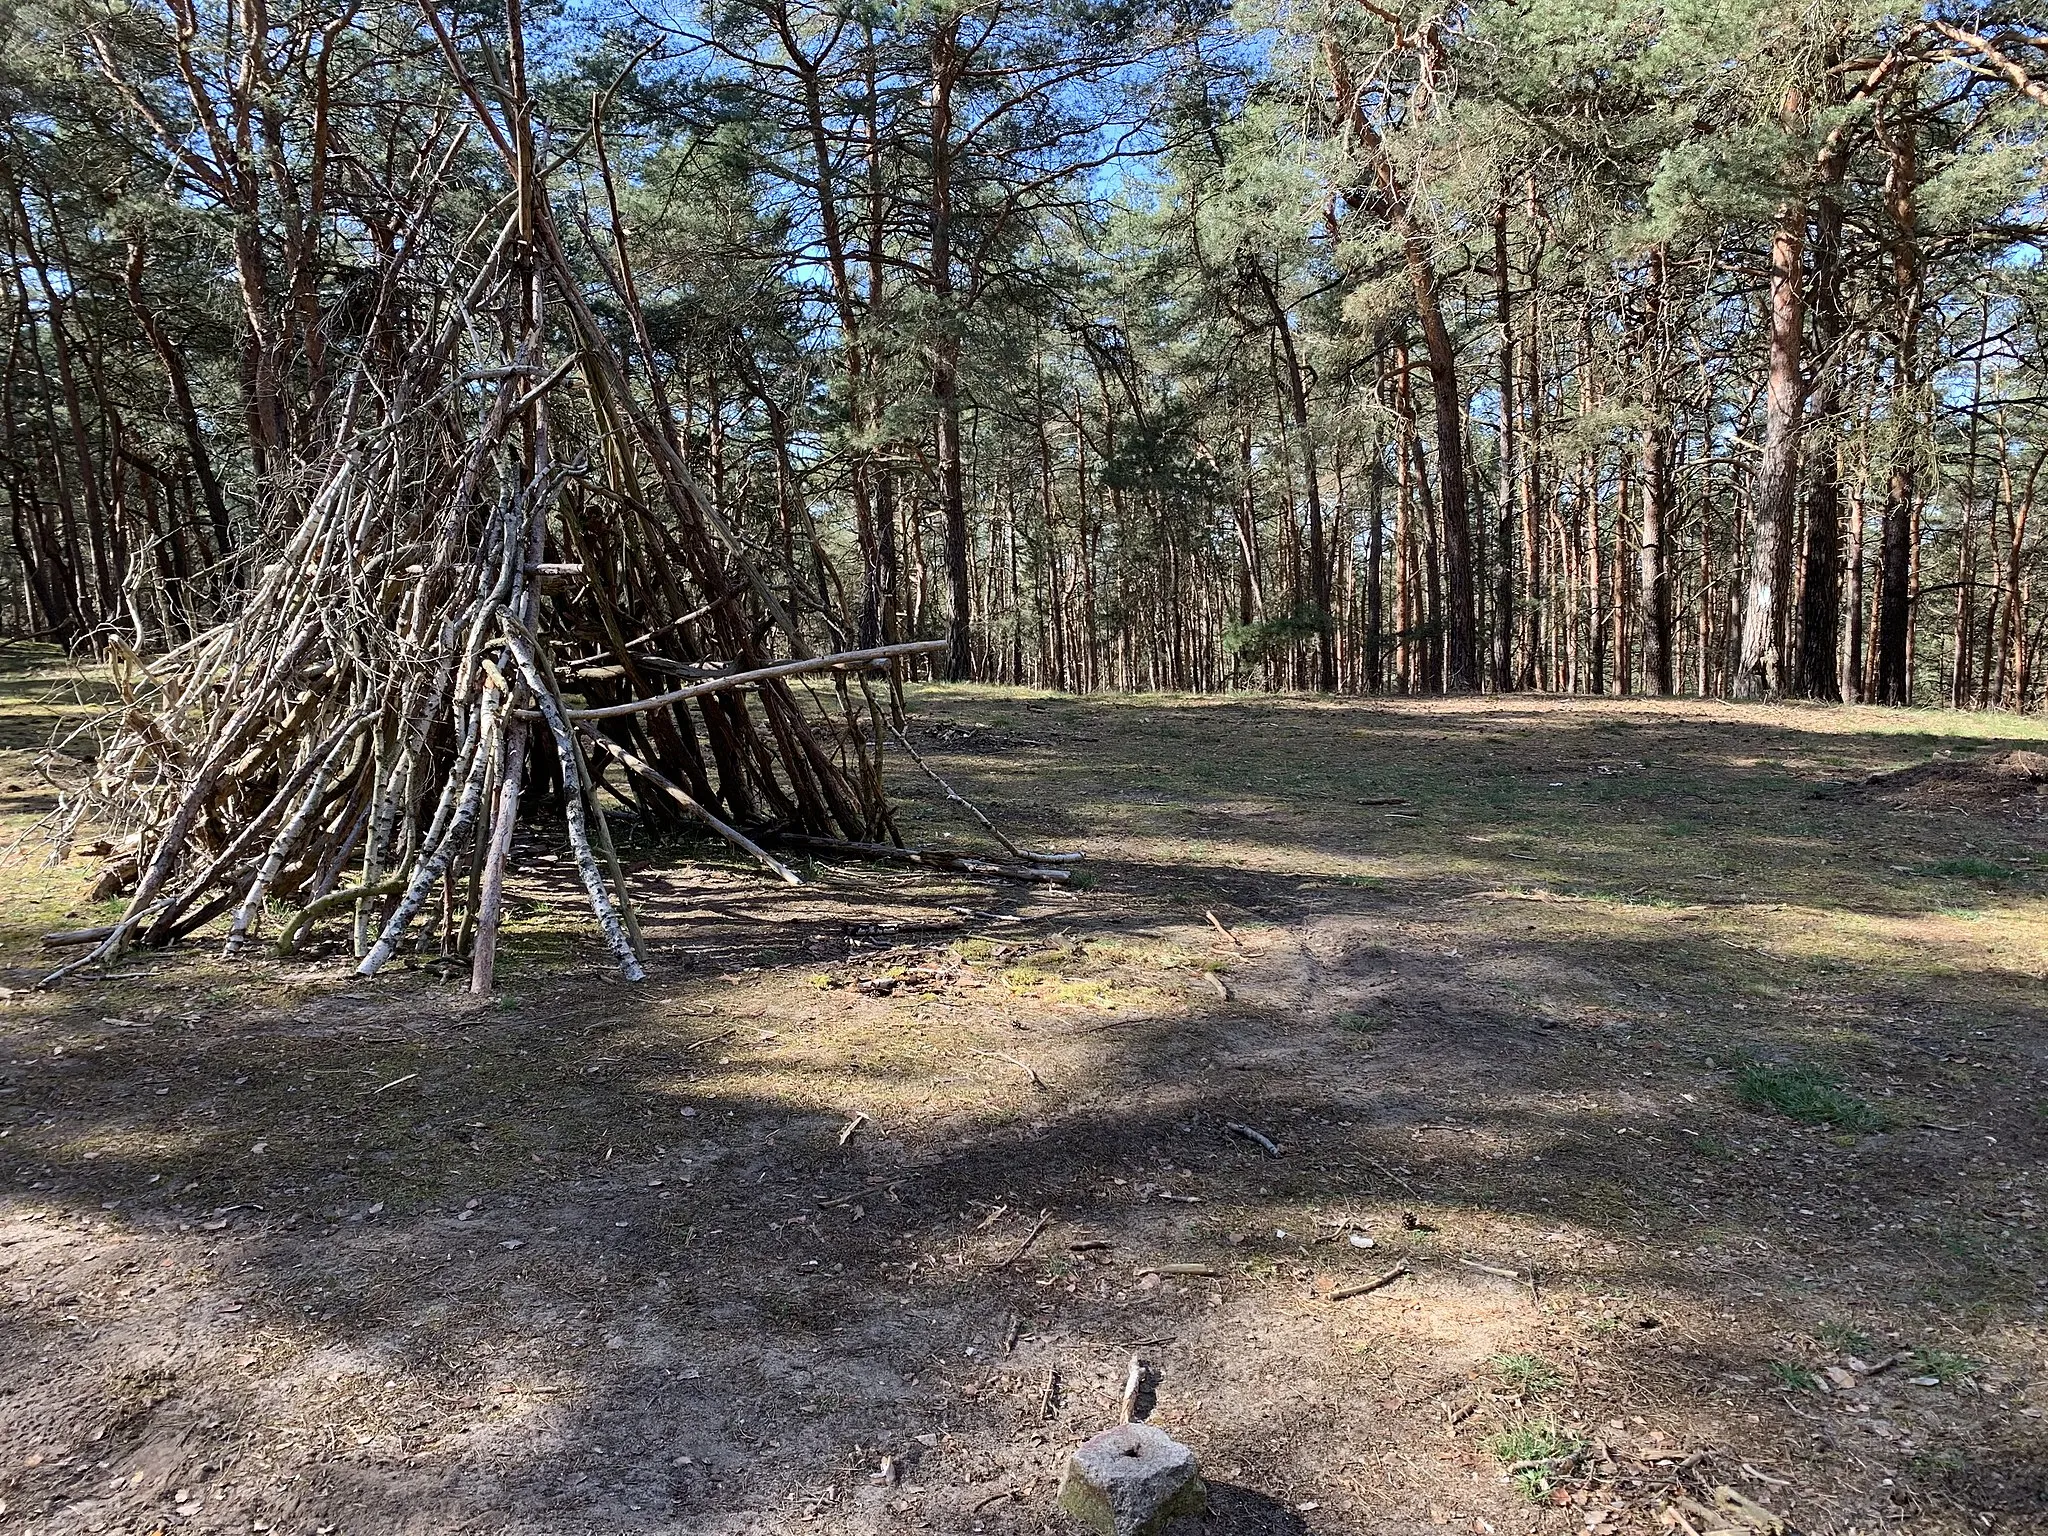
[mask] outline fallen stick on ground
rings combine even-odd
[[[1385,1287],[1412,1272],[1403,1263],[1370,1280],[1336,1288],[1329,1293],[1326,1299],[1333,1303],[1365,1295]]]
[[[853,1204],[872,1195],[889,1195],[904,1183],[911,1182],[919,1176],[913,1174],[881,1184],[871,1186],[834,1197],[817,1196],[817,1202],[821,1209],[838,1208]]]
[[[883,862],[916,864],[963,873],[988,874],[1043,883],[1061,884],[1071,879],[1071,871],[1024,865],[1008,865],[972,856],[883,844],[784,833],[774,835],[771,840],[781,845],[801,850]]]
[[[1522,1278],[1519,1271],[1492,1265],[1474,1260],[1461,1258],[1457,1261],[1461,1266],[1501,1278],[1517,1280]]]
[[[337,889],[305,905],[286,919],[280,930],[274,945],[275,954],[281,958],[294,954],[299,937],[310,925],[327,912],[361,901],[372,901],[400,894],[408,883],[404,879],[395,878],[371,887],[353,886]]]
[[[1005,1053],[992,1051],[977,1051],[976,1054],[1001,1060],[1017,1067],[1027,1073],[1034,1088],[1047,1091],[1048,1086],[1037,1071],[1026,1063]]]
[[[1128,1424],[1146,1418],[1154,1404],[1145,1401],[1147,1388],[1153,1374],[1140,1355],[1133,1354],[1130,1360],[1125,1384],[1120,1401],[1118,1423]]]
[[[115,931],[112,925],[83,929],[59,931],[44,934],[40,941],[43,947],[54,948],[100,943]]]
[[[964,809],[1013,857],[1026,864],[1071,862],[1079,859],[1080,855],[1068,853],[1045,854],[1029,852],[1020,848],[1001,832],[987,815],[958,792],[925,761],[903,732],[892,727],[891,733],[916,765],[940,788],[947,798]]]
[[[1225,1121],[1225,1129],[1262,1147],[1269,1156],[1278,1157],[1282,1155],[1282,1147],[1268,1136],[1251,1126],[1233,1121]]]

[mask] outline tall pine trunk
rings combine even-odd
[[[1642,620],[1645,691],[1661,695],[1673,693],[1672,616],[1666,537],[1671,504],[1671,431],[1663,399],[1662,376],[1664,349],[1662,334],[1666,253],[1660,247],[1650,252],[1644,345],[1638,357],[1643,372],[1644,423],[1640,457],[1642,481],[1641,522],[1638,569],[1638,599]]]
[[[1815,455],[1805,511],[1805,538],[1801,569],[1797,650],[1789,661],[1788,691],[1807,698],[1839,702],[1841,696],[1841,616],[1843,576],[1843,540],[1840,471],[1840,383],[1845,365],[1840,353],[1846,328],[1842,300],[1843,210],[1839,193],[1849,160],[1848,121],[1842,121],[1828,135],[1817,161],[1812,236],[1812,282],[1814,421],[1822,436]],[[1842,86],[1840,74],[1830,67],[1826,77],[1826,101],[1839,104]],[[1843,34],[1836,32],[1823,55],[1829,66],[1840,62]]]
[[[944,531],[945,568],[949,599],[948,676],[953,681],[970,680],[973,674],[969,532],[965,503],[958,371],[961,340],[953,307],[952,261],[953,173],[956,147],[953,142],[952,93],[962,66],[958,44],[959,12],[948,12],[935,25],[930,45],[931,89],[931,183],[929,217],[929,279],[935,314],[931,391],[936,417],[936,453]]]
[[[1837,355],[1844,329],[1841,297],[1843,212],[1831,183],[1825,180],[1815,208],[1813,235],[1813,321],[1816,376],[1813,415],[1822,437],[1814,462],[1807,506],[1798,648],[1790,691],[1804,698],[1840,701],[1840,662],[1843,530],[1837,440],[1838,428],[1840,359]]]
[[[1901,705],[1911,702],[1910,668],[1918,415],[1915,362],[1919,311],[1919,284],[1916,206],[1917,150],[1911,118],[1892,123],[1884,137],[1889,159],[1884,194],[1888,216],[1894,306],[1890,422],[1893,438],[1880,550],[1876,703]]]
[[[1731,687],[1737,697],[1764,697],[1783,690],[1791,528],[1799,475],[1804,389],[1802,374],[1802,271],[1808,207],[1803,192],[1788,192],[1781,201],[1771,250],[1767,304],[1769,345],[1764,449],[1756,476],[1752,513],[1753,536],[1741,627],[1740,648]],[[1789,129],[1803,117],[1803,100],[1796,89],[1787,92],[1782,114]]]
[[[1518,469],[1516,366],[1508,264],[1507,206],[1504,198],[1496,207],[1493,223],[1496,313],[1499,336],[1499,404],[1501,427],[1497,503],[1497,557],[1490,671],[1494,690],[1506,693],[1513,685],[1514,592],[1513,571],[1514,523],[1513,506]]]

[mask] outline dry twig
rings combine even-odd
[[[1006,1270],[1026,1253],[1049,1222],[1050,1216],[1049,1209],[1042,1210],[1032,1228],[1017,1248],[995,1266],[996,1270]]]
[[[1333,1302],[1351,1299],[1371,1293],[1388,1286],[1411,1272],[1406,1264],[1401,1264],[1369,1280],[1335,1288],[1328,1295],[1326,1299]]]

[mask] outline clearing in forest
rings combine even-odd
[[[1048,1532],[1059,1456],[1113,1418],[1133,1354],[1159,1372],[1155,1420],[1198,1449],[1215,1487],[1210,1532],[1647,1532],[1730,1489],[1808,1532],[2037,1530],[2048,1508],[2043,1265],[2048,838],[2038,723],[1995,716],[1509,697],[1427,702],[1071,697],[935,687],[911,692],[911,740],[1016,836],[1088,855],[1069,889],[837,865],[788,890],[713,850],[702,861],[628,844],[653,979],[618,982],[560,849],[521,844],[495,999],[426,964],[358,983],[338,954],[222,961],[196,946],[42,994],[42,931],[96,921],[84,865],[9,864],[0,1043],[0,1532]],[[1,803],[18,831],[48,806],[25,751],[46,729],[17,674]],[[974,841],[930,789],[898,774],[912,839]]]

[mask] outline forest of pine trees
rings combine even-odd
[[[571,262],[634,304],[593,305],[724,520],[801,602],[823,650],[943,637],[936,675],[1072,689],[1666,692],[2033,708],[2046,690],[2048,341],[2048,35],[2026,7],[1716,0],[1492,0],[1431,12],[1355,0],[1224,8],[1203,0],[952,0],[432,6],[385,0],[29,0],[0,8],[0,229],[11,261],[0,299],[0,477],[8,539],[0,623],[86,653],[166,651],[233,610],[302,511],[305,468],[354,358],[398,345],[394,315],[464,286],[503,216],[509,175],[488,141],[509,35],[522,36],[541,182]]]

